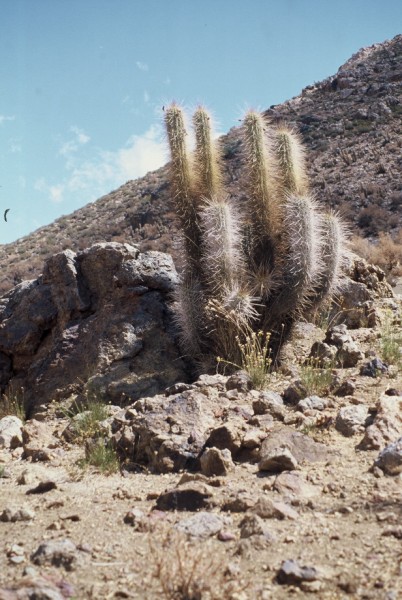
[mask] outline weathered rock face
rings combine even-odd
[[[68,249],[52,257],[45,263],[43,275],[35,280],[21,283],[0,299],[0,384],[3,390],[23,395],[30,414],[35,413],[39,406],[72,393],[90,379],[92,391],[103,395],[117,405],[125,395],[131,399],[154,395],[179,380],[187,380],[187,372],[175,343],[169,306],[169,297],[176,283],[177,277],[171,256],[157,252],[140,253],[138,249],[127,244],[106,243],[96,245],[77,254]]]

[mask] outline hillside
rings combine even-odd
[[[298,127],[308,151],[308,167],[313,190],[321,201],[342,213],[354,232],[359,231],[365,237],[374,237],[383,231],[397,236],[400,226],[402,207],[402,34],[392,40],[363,49],[351,57],[333,76],[305,88],[300,95],[280,105],[270,107],[264,114],[272,121],[285,120]],[[136,180],[128,182],[109,194],[13,243],[0,246],[0,294],[24,279],[32,279],[38,275],[46,258],[63,249],[81,249],[102,241],[128,241],[139,243],[142,250],[153,249],[175,253],[172,242],[175,236],[174,217],[170,201],[167,166]],[[237,198],[245,192],[241,187],[242,154],[238,128],[233,128],[222,139],[224,162],[229,190]]]

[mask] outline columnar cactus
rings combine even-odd
[[[196,146],[191,156],[186,149],[186,132],[182,110],[174,103],[165,112],[165,122],[171,153],[171,180],[174,203],[183,235],[184,266],[175,304],[184,352],[190,356],[201,369],[211,368],[218,356],[231,363],[238,364],[240,359],[240,344],[254,332],[262,331],[269,344],[273,365],[277,362],[283,345],[289,338],[296,320],[304,317],[318,307],[334,292],[345,255],[345,236],[342,224],[335,214],[323,214],[308,190],[304,153],[298,135],[284,125],[277,128],[270,127],[261,114],[251,111],[245,116],[242,129],[247,162],[246,200],[236,206],[224,190],[219,145],[213,140],[210,117],[204,107],[197,108],[193,118]]]

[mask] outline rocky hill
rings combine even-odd
[[[271,121],[285,120],[295,125],[300,131],[308,151],[308,167],[313,190],[322,202],[339,210],[352,226],[353,231],[360,231],[364,237],[374,237],[384,231],[398,239],[402,207],[402,35],[398,35],[394,39],[362,49],[350,58],[333,76],[305,88],[300,95],[280,105],[270,107],[265,114]],[[170,200],[167,165],[137,180],[128,182],[109,194],[13,243],[0,246],[0,293],[6,291],[19,281],[36,277],[40,272],[45,259],[62,249],[80,250],[98,242],[138,242],[142,250],[151,249],[176,253],[171,241],[175,238],[174,217]],[[237,127],[221,138],[228,187],[234,196],[241,196],[242,144]]]

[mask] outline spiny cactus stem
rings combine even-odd
[[[307,189],[304,153],[302,145],[298,135],[287,127],[282,126],[277,132],[275,145],[278,162],[282,177],[285,193],[296,193],[300,195],[306,195]]]
[[[274,192],[275,178],[274,157],[268,153],[265,125],[261,114],[250,111],[246,116],[243,123],[250,164],[250,215],[260,243],[265,240],[269,240],[272,244],[277,236],[278,226],[278,208],[275,204]]]
[[[218,154],[216,146],[212,139],[211,128],[211,119],[208,113],[203,107],[199,107],[194,114],[193,121],[196,143],[196,153],[197,188],[198,195],[209,198],[218,194],[221,184],[221,177]]]
[[[221,299],[228,289],[232,289],[244,272],[244,263],[241,250],[241,235],[239,219],[236,213],[229,203],[226,198],[213,197],[211,200],[207,201],[200,215],[203,238],[203,243],[202,247],[205,283],[212,294]]]
[[[320,271],[321,264],[319,254],[321,235],[314,201],[309,197],[289,196],[285,209],[284,227],[287,239],[287,251],[280,267],[282,272],[282,284],[278,295],[274,298],[271,310],[273,316],[287,313],[294,314],[301,311],[312,288],[312,282]]]
[[[339,282],[339,273],[347,255],[346,250],[346,234],[343,225],[337,215],[331,212],[323,215],[321,219],[322,223],[322,266],[318,278],[318,283],[315,288],[312,298],[312,306],[315,307],[321,303],[328,295],[334,294]]]
[[[197,211],[194,200],[191,193],[192,184],[191,171],[186,146],[186,132],[182,110],[175,104],[165,110],[165,122],[171,153],[171,175],[173,190],[173,198],[176,208],[176,212],[179,218],[184,237],[184,242],[189,263],[192,264],[194,269],[199,268],[201,238]]]

